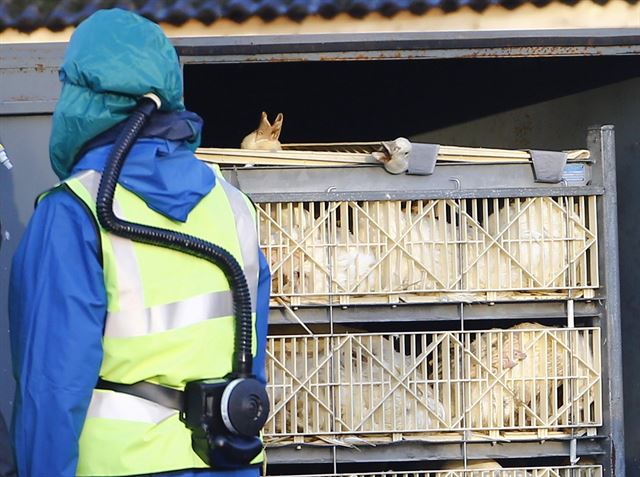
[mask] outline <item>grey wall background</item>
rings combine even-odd
[[[50,131],[50,115],[28,116],[0,117],[0,137],[14,165],[12,171],[7,171],[4,167],[0,168],[0,217],[3,240],[0,251],[0,409],[9,423],[13,395],[14,385],[11,373],[7,306],[8,300],[8,284],[11,259],[33,210],[35,197],[41,192],[51,187],[57,179],[51,170],[48,159],[48,139]]]

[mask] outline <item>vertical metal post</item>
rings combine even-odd
[[[568,338],[570,352],[569,365],[569,376],[573,377],[575,374],[573,363],[575,359],[573,353],[577,352],[574,343],[575,320],[574,305],[574,299],[567,300],[567,318]],[[570,423],[572,426],[576,424],[576,412],[575,408],[576,404],[574,400],[577,393],[575,380],[571,379],[569,400],[571,401]],[[575,435],[575,428],[571,426],[570,457],[570,463],[573,467],[578,462],[577,453],[577,441]],[[571,209],[567,208],[568,215]]]
[[[329,293],[328,309],[330,329],[330,347],[329,345],[330,358],[329,362],[330,366],[329,371],[329,377],[332,383],[336,383],[336,378],[334,375],[335,366],[334,337],[334,318],[333,314],[334,302],[334,272],[333,267],[335,255],[335,250],[336,240],[334,240],[336,235],[334,219],[334,215],[333,218],[329,220],[328,241],[326,245],[329,273],[327,289]],[[337,459],[337,445],[332,445],[332,456],[333,474],[336,475],[338,466]],[[331,406],[334,410],[339,408],[336,404],[338,400],[336,396],[340,391],[333,384],[331,396]],[[335,431],[337,427],[335,411],[333,412],[332,431]]]
[[[601,294],[604,298],[605,316],[600,321],[602,332],[602,341],[605,347],[603,355],[603,388],[604,432],[608,433],[609,441],[607,466],[611,477],[626,477],[624,441],[623,387],[619,275],[617,206],[614,127],[610,125],[589,128],[587,139],[588,147],[600,173],[596,181],[601,180],[604,188],[604,195],[600,198],[597,211],[600,246],[599,262],[601,277]]]
[[[469,441],[471,432],[467,426],[466,416],[468,412],[466,397],[465,398],[466,393],[463,386],[461,393],[462,393],[462,403],[464,411],[463,420],[464,431],[463,431],[462,454],[463,465],[464,469],[467,469],[468,461],[468,441]],[[467,344],[464,333],[465,329],[464,314],[464,303],[461,302],[459,306],[460,336],[460,341],[464,343],[463,347]],[[465,354],[464,347],[461,355],[461,365],[462,375],[466,377],[465,370]]]

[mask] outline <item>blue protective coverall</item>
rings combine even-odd
[[[92,219],[80,203],[65,190],[56,190],[44,198],[37,207],[14,257],[10,284],[10,318],[14,372],[18,383],[14,416],[14,439],[18,470],[21,477],[73,477],[77,463],[78,440],[102,359],[102,336],[107,304],[102,271],[98,258],[98,240]],[[153,138],[139,140],[133,148],[122,171],[120,184],[138,195],[153,209],[175,220],[184,221],[190,211],[215,184],[215,176],[208,167],[196,159],[191,151],[179,142]],[[270,285],[270,275],[266,261],[261,254],[257,310],[257,329],[258,355],[254,362],[254,372],[264,382],[264,365]],[[107,145],[90,150],[74,168],[74,172],[86,169],[102,170],[111,146]],[[185,471],[157,475],[181,477],[253,477],[259,475],[259,468],[235,472]]]

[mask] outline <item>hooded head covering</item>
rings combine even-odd
[[[133,13],[118,9],[97,11],[79,25],[71,37],[59,75],[63,85],[54,113],[49,149],[52,167],[60,179],[67,179],[83,144],[127,118],[135,107],[140,97],[150,92],[159,96],[162,102],[161,111],[182,111],[182,75],[177,53],[158,25]]]

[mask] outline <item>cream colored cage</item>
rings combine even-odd
[[[505,468],[490,470],[441,470],[398,472],[358,473],[336,474],[323,474],[323,477],[603,477],[602,466],[589,465],[587,466],[537,467]],[[320,477],[317,475],[299,475],[294,477]]]
[[[272,294],[276,301],[283,300],[293,305],[337,303],[342,304],[367,303],[501,300],[574,297],[592,297],[598,282],[596,196],[496,199],[452,199],[395,201],[264,203],[258,204],[260,241],[273,273]]]
[[[460,431],[471,431],[473,435],[516,439],[560,435],[590,431],[602,423],[600,332],[598,328],[552,328],[534,323],[525,323],[507,330],[385,334],[343,334],[269,337],[266,370],[272,411],[264,430],[268,445],[299,443],[341,443],[386,442],[409,439],[442,439],[445,433],[452,433],[451,438],[460,438]]]

